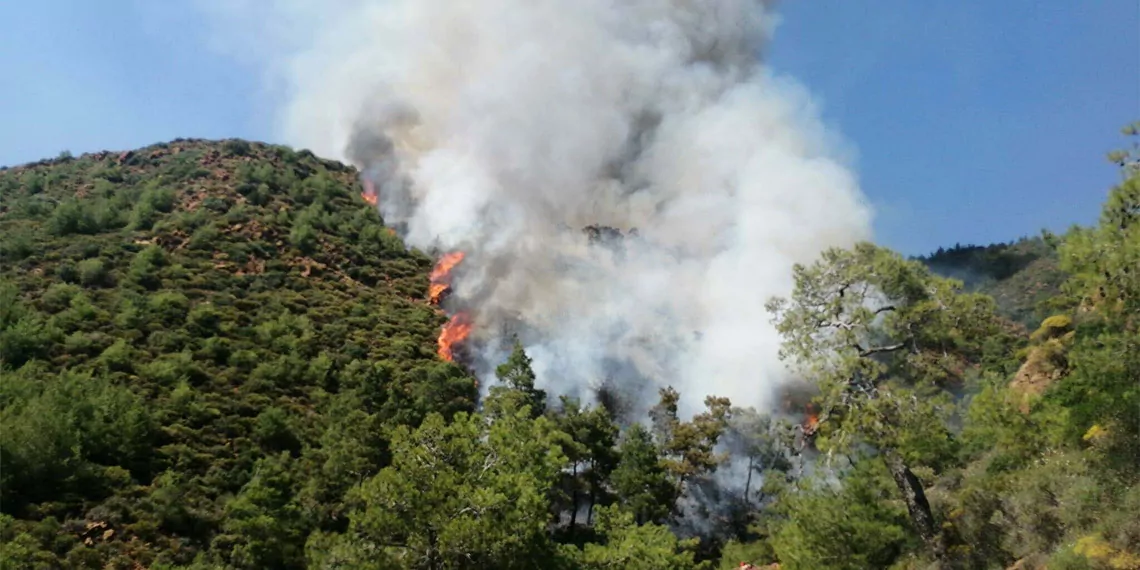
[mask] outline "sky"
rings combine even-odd
[[[784,0],[779,10],[782,19],[767,58],[774,69],[803,83],[815,98],[825,121],[856,153],[855,166],[863,190],[875,209],[875,241],[911,256],[958,243],[993,243],[1094,222],[1108,190],[1120,179],[1117,170],[1103,157],[1125,143],[1119,128],[1140,117],[1140,2],[1134,0],[1074,2],[1067,0],[875,0]],[[214,48],[211,24],[191,0],[148,2],[144,0],[8,0],[0,3],[0,90],[0,165],[12,165],[60,154],[134,148],[179,137],[275,140],[274,111],[282,99],[255,69]]]

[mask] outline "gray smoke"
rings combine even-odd
[[[410,246],[467,252],[451,301],[473,312],[484,364],[498,361],[503,331],[519,331],[545,390],[586,397],[601,383],[623,387],[647,406],[656,399],[656,387],[672,384],[684,397],[682,413],[694,412],[708,393],[726,396],[741,405],[765,406],[786,372],[776,356],[779,340],[762,305],[768,297],[790,292],[792,263],[811,261],[821,249],[869,238],[870,210],[803,88],[764,65],[761,55],[777,23],[768,2],[753,0],[444,0],[206,2],[247,44],[235,43],[235,32],[223,36],[287,86],[288,99],[280,118],[286,142],[357,164],[378,187],[384,219],[400,225]],[[581,229],[593,223],[639,233],[610,248],[591,245]]]

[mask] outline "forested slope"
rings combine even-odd
[[[380,423],[415,424],[431,411],[450,413],[473,408],[476,391],[463,369],[435,357],[435,336],[443,319],[424,300],[431,258],[407,250],[360,198],[354,170],[285,148],[237,141],[215,142],[181,140],[128,152],[67,157],[0,171],[0,232],[3,236],[0,332],[3,510],[6,515],[41,523],[8,526],[5,537],[47,561],[52,556],[93,567],[108,559],[151,561],[161,551],[166,559],[186,561],[202,547],[238,549],[252,521],[235,512],[260,460],[290,471],[291,485],[316,521],[336,519],[343,490],[383,461]]]
[[[816,395],[809,409],[750,410],[713,395],[693,418],[678,417],[679,393],[666,388],[647,418],[619,418],[606,406],[589,407],[539,391],[528,357],[518,344],[481,401],[471,375],[437,356],[436,338],[445,319],[428,301],[433,252],[410,252],[363,199],[353,169],[282,147],[243,142],[180,140],[130,152],[67,156],[0,172],[0,568],[591,568],[735,568],[742,562],[782,569],[1064,568],[1098,570],[1140,568],[1140,278],[1140,154],[1121,157],[1125,181],[1110,191],[1099,224],[1050,238],[982,248],[957,248],[915,261],[869,243],[824,252],[814,263],[796,267],[794,292],[769,304],[788,363]]]
[[[1056,237],[1047,234],[1042,237],[1024,238],[1008,243],[993,244],[985,246],[969,245],[956,245],[950,248],[942,248],[927,256],[917,258],[938,274],[963,281],[967,290],[980,292],[994,297],[1001,312],[1010,318],[1031,328],[1049,313],[1048,302],[1058,296],[1066,275],[1060,268],[1055,246]]]

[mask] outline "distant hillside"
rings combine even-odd
[[[937,274],[961,280],[968,290],[985,293],[995,298],[1002,313],[1033,330],[1048,311],[1040,304],[1057,296],[1065,276],[1059,267],[1055,250],[1041,237],[1019,239],[1015,242],[984,246],[970,245],[956,245],[948,250],[942,248],[928,256],[917,257]]]
[[[247,536],[269,532],[241,514],[243,496],[262,487],[250,486],[258,460],[278,457],[290,465],[287,483],[319,524],[335,526],[345,489],[381,467],[385,451],[379,437],[385,425],[416,424],[428,413],[472,409],[477,392],[465,371],[436,357],[435,337],[444,319],[425,300],[432,259],[406,248],[362,199],[354,169],[288,148],[240,141],[180,140],[132,151],[71,156],[0,170],[0,421],[0,539],[10,560],[33,560],[50,567],[128,567],[132,564],[188,563],[207,546],[224,553],[241,553]],[[269,558],[296,559],[285,551]]]

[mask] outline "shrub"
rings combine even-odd
[[[191,332],[200,337],[209,337],[214,335],[217,331],[223,316],[219,310],[210,304],[199,304],[192,309],[187,317],[186,322]]]
[[[89,211],[77,200],[72,199],[65,201],[55,208],[48,222],[48,228],[50,233],[57,236],[65,236],[75,234],[92,234],[97,232],[99,228],[97,223]]]
[[[220,234],[218,230],[212,225],[207,224],[200,227],[193,233],[188,243],[188,247],[193,250],[207,250],[212,249]]]
[[[172,190],[152,184],[142,193],[131,214],[131,228],[138,230],[150,230],[161,215],[172,211],[176,196]]]
[[[0,331],[0,362],[11,368],[17,368],[34,359],[46,357],[54,338],[53,331],[46,327],[41,318],[34,314],[30,314],[23,317]]]
[[[138,252],[132,261],[128,273],[128,278],[133,282],[147,289],[155,289],[162,283],[159,274],[161,268],[167,265],[168,261],[165,251],[161,248],[152,245]]]
[[[282,409],[275,407],[270,407],[265,410],[257,417],[253,434],[256,441],[268,452],[288,451],[295,454],[300,451],[301,443],[291,427],[287,413]]]
[[[223,145],[223,149],[225,153],[231,156],[247,156],[251,150],[249,143],[243,140],[237,139],[227,140]]]
[[[310,254],[314,252],[318,243],[317,231],[307,222],[302,221],[294,224],[290,234],[290,242],[302,252],[306,254]]]
[[[17,231],[4,236],[0,241],[0,259],[11,262],[20,261],[30,256],[35,250],[34,244],[30,233],[26,231]]]
[[[130,372],[134,370],[134,361],[136,353],[133,347],[124,339],[120,338],[102,352],[99,358],[100,365],[108,372]]]
[[[147,303],[148,313],[152,319],[171,327],[179,326],[185,321],[190,304],[189,300],[182,292],[172,291],[163,291],[150,296]]]
[[[79,273],[74,263],[70,261],[62,261],[56,268],[55,272],[57,277],[61,280],[67,283],[79,283]]]
[[[40,300],[40,306],[46,311],[50,313],[58,313],[68,308],[73,298],[81,293],[81,288],[68,284],[52,284],[44,293]]]
[[[102,260],[98,259],[88,259],[79,263],[78,268],[78,272],[79,282],[85,286],[90,287],[96,287],[108,284],[108,273]]]
[[[96,499],[101,493],[100,486],[82,485],[85,479],[89,481],[104,471],[94,465],[122,466],[141,476],[145,472],[154,428],[150,416],[140,398],[127,389],[113,385],[103,377],[65,372],[59,375],[17,374],[6,380],[26,385],[22,391],[29,397],[0,417],[0,443],[6,453],[3,495],[7,502],[18,504],[41,499],[56,499],[64,492],[79,492]],[[6,503],[6,511],[13,506]]]

